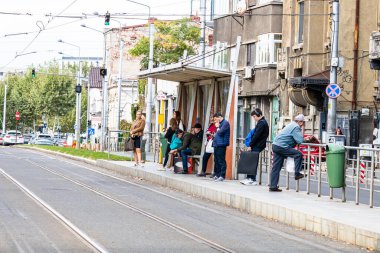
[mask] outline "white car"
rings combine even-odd
[[[35,140],[34,138],[33,144],[38,145],[42,145],[53,146],[54,144],[54,142],[51,136],[47,134],[40,134]]]
[[[17,131],[17,143],[16,140],[16,130],[12,130],[7,132],[6,133],[3,139],[3,145],[9,145],[22,144],[24,143],[24,139],[22,133],[19,131]]]

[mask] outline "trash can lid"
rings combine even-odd
[[[345,147],[343,145],[337,144],[333,143],[335,144],[328,144],[326,147],[326,154],[341,153],[345,153]]]

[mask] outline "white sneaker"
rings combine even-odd
[[[217,178],[213,181],[217,182],[220,182],[224,181],[224,178],[222,177],[218,177],[220,178]]]
[[[251,178],[246,178],[248,179],[245,179],[239,182],[244,185],[253,186],[257,185],[257,182],[252,180]]]
[[[217,176],[213,176],[215,177],[212,177],[212,180],[216,181],[215,180],[219,178]]]

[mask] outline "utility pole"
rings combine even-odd
[[[152,101],[153,83],[153,79],[149,77],[148,80],[147,94],[146,111],[146,121],[148,134],[147,141],[145,147],[146,152],[149,152],[150,144],[150,137],[149,133],[151,132],[152,114],[152,107],[153,105]],[[154,26],[153,21],[150,20],[150,8],[149,11],[149,23],[150,21],[149,28],[149,36],[150,40],[149,45],[149,62],[148,69],[151,70],[153,69],[153,54],[154,34]]]
[[[200,42],[199,53],[201,57],[201,67],[205,67],[205,38],[206,20],[206,0],[201,0],[200,3],[201,22],[201,31]]]
[[[337,72],[339,64],[338,48],[339,42],[339,0],[333,0],[332,5],[332,12],[333,10],[332,17],[332,37],[331,35],[332,40],[331,59],[330,84],[337,84]],[[336,122],[337,98],[328,98],[328,116],[327,120],[328,134],[334,134],[336,127]]]
[[[123,57],[124,41],[123,41],[120,36],[119,46],[120,50],[119,64],[119,68],[118,87],[118,97],[117,116],[117,130],[120,130],[121,110],[121,97],[122,87],[121,89],[122,83],[122,71],[123,61]]]
[[[3,112],[3,118],[2,133],[4,134],[6,131],[6,110],[7,94],[7,90],[9,79],[9,72],[7,75],[7,82],[5,84],[4,95]]]

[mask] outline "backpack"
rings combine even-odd
[[[246,138],[245,137],[244,143],[246,146],[247,147],[251,146],[250,145],[251,139],[255,131],[255,128],[253,128],[249,133]]]
[[[177,134],[174,134],[172,138],[171,144],[170,145],[170,149],[172,150],[177,149],[182,146],[182,140],[175,135]]]

